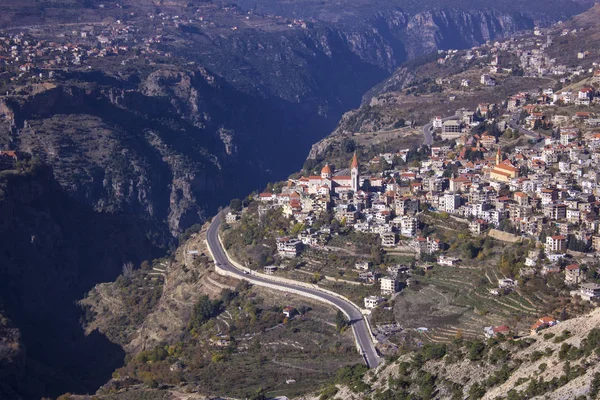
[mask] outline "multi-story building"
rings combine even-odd
[[[585,300],[589,301],[597,299],[600,297],[600,285],[593,283],[581,283],[579,289],[580,290],[572,291],[571,294],[573,296],[578,296]]]
[[[372,295],[373,296],[368,296],[364,298],[364,304],[366,309],[372,309],[377,307],[384,299],[378,296]]]
[[[389,277],[384,277],[380,279],[380,281],[381,293],[385,295],[390,295],[396,293],[398,289],[398,282],[396,279]]]
[[[388,232],[380,234],[382,245],[382,246],[387,247],[394,247],[396,244],[396,234],[392,232]]]
[[[441,136],[443,140],[450,140],[458,138],[462,133],[462,127],[461,122],[455,120],[447,120],[442,125],[442,132]]]
[[[555,236],[548,236],[546,239],[545,249],[546,253],[563,253],[566,249],[566,237],[562,235],[557,235]]]
[[[416,235],[418,223],[417,218],[408,216],[404,215],[406,216],[401,217],[400,226],[400,235],[407,237],[413,237]]]
[[[454,213],[459,208],[461,203],[461,199],[460,195],[453,193],[448,193],[444,195],[444,210],[449,213]]]
[[[576,285],[580,283],[583,279],[582,280],[581,270],[578,264],[572,264],[565,267],[565,284],[570,285]]]
[[[301,248],[302,242],[299,240],[286,237],[282,237],[277,239],[277,249],[280,256],[288,258],[293,258],[298,255]]]

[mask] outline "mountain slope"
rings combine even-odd
[[[371,388],[375,399],[402,398],[503,399],[527,399],[534,398],[555,399],[596,398],[600,384],[600,369],[597,360],[600,349],[600,311],[596,310],[587,315],[564,321],[534,336],[508,341],[503,338],[490,339],[486,342],[461,340],[449,345],[428,344],[420,350],[403,355],[397,360],[384,366],[364,380]],[[367,397],[343,388],[333,399],[361,399]]]

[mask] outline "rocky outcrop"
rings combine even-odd
[[[142,351],[154,348],[162,343],[174,343],[181,339],[182,331],[186,329],[195,304],[202,295],[208,295],[216,300],[225,288],[233,290],[239,281],[218,275],[211,267],[212,262],[209,258],[205,242],[205,236],[208,223],[203,228],[174,252],[173,257],[158,264],[155,269],[149,272],[155,274],[160,271],[161,295],[156,304],[141,321],[123,326],[122,321],[127,319],[128,310],[119,293],[119,281],[99,284],[81,301],[81,305],[90,309],[95,316],[85,330],[89,333],[97,329],[106,334],[114,342],[119,344],[130,354],[136,354]],[[191,249],[198,251],[198,257],[194,257],[187,253]],[[145,286],[142,290],[149,290]]]

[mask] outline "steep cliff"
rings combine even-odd
[[[20,332],[2,312],[0,315],[0,398],[8,400],[13,400],[22,399],[18,393],[24,378],[25,370],[25,352],[21,338]]]
[[[121,266],[125,261],[139,262],[140,257],[152,258],[155,252],[145,235],[144,223],[130,218],[99,214],[71,199],[54,179],[50,168],[31,165],[21,172],[5,171],[0,173],[0,252],[2,259],[0,266],[0,303],[4,317],[0,318],[0,379],[5,387],[11,387],[27,398],[38,398],[42,395],[58,395],[67,387],[83,392],[91,391],[108,379],[112,370],[121,364],[124,355],[121,349],[96,331],[85,336],[79,324],[80,308],[74,303],[97,282],[113,280],[121,271]]]

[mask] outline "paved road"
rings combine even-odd
[[[240,279],[244,279],[250,282],[262,282],[281,287],[282,292],[289,288],[306,293],[334,304],[340,309],[350,316],[350,322],[359,346],[364,356],[367,366],[374,368],[378,366],[380,361],[373,344],[368,329],[369,329],[360,311],[350,302],[316,289],[312,289],[287,283],[282,283],[256,276],[247,274],[230,264],[218,239],[218,234],[221,223],[221,218],[216,215],[207,232],[207,242],[214,257],[216,262],[220,268],[238,275]]]
[[[423,126],[424,141],[424,145],[431,146],[433,142],[432,127],[432,123],[430,123]]]
[[[508,126],[515,131],[520,132],[518,133],[525,135],[529,139],[537,141],[540,139],[539,133],[520,127],[519,124],[520,111],[515,112],[511,115],[511,119],[508,122]],[[539,148],[544,146],[544,140],[537,142],[535,147]]]

